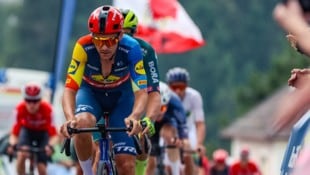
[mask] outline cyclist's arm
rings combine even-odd
[[[135,100],[132,112],[130,116],[129,117],[134,119],[139,120],[144,112],[145,112],[145,108],[147,103],[147,90],[146,92],[147,84],[147,80],[145,70],[143,64],[143,60],[140,46],[138,44],[130,50],[129,54],[129,58],[130,64],[129,63],[130,74],[132,79],[132,83],[134,91],[135,96]]]
[[[204,143],[206,132],[206,127],[204,122],[202,121],[198,121],[200,122],[196,122],[197,132],[197,141],[199,145],[203,145]]]
[[[77,91],[73,90],[74,89],[68,88],[66,87],[64,90],[62,100],[62,105],[64,113],[65,116],[67,121],[70,120],[74,119],[75,103],[75,98]]]
[[[82,79],[87,59],[87,55],[83,47],[78,43],[76,43],[76,44],[73,51],[71,63],[70,64],[67,72],[67,76],[65,84],[65,88],[63,94],[62,101],[62,105],[65,116],[67,120],[71,120],[74,119],[75,103],[76,103],[75,98],[77,91],[79,88],[82,81]]]
[[[154,91],[148,94],[147,110],[146,113],[147,118],[148,116],[154,123],[158,117],[160,113],[161,101],[160,93],[156,91]]]
[[[145,45],[146,52],[144,56],[144,66],[146,73],[148,82],[147,83],[148,97],[148,101],[146,109],[146,116],[150,118],[152,121],[156,121],[157,118],[160,114],[160,107],[161,105],[159,87],[159,80],[158,61],[157,56],[153,48],[149,45]]]
[[[197,92],[193,97],[195,97],[192,99],[193,103],[193,111],[195,119],[196,128],[197,132],[197,139],[198,145],[203,145],[204,143],[206,132],[205,118],[203,107],[203,103],[201,95]]]
[[[181,139],[185,139],[188,138],[188,129],[186,123],[186,114],[184,109],[182,103],[179,98],[174,95],[175,96],[172,96],[169,103],[169,107],[167,108],[172,108],[173,110],[173,117],[176,119],[177,123],[177,128],[179,136]]]
[[[16,145],[18,141],[18,137],[21,127],[21,121],[22,119],[20,115],[18,115],[18,111],[16,108],[13,114],[13,117],[17,118],[16,119],[15,123],[13,125],[9,138],[9,144],[12,145]]]

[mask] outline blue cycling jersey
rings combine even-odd
[[[167,110],[163,118],[163,120],[172,120],[176,122],[176,125],[178,132],[180,138],[188,138],[188,131],[186,123],[186,115],[182,102],[178,96],[174,93],[173,93],[167,105]]]

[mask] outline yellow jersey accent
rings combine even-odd
[[[143,64],[144,66],[143,61],[144,60],[140,60],[137,64],[136,62],[135,68],[135,72],[142,75],[145,75],[146,74]]]

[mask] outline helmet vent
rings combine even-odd
[[[111,8],[108,6],[104,6],[103,5],[102,10],[107,11]]]
[[[118,30],[116,29],[120,28],[119,24],[114,24],[113,27],[114,30]]]
[[[133,21],[135,19],[135,15],[132,15],[130,19],[130,21]]]
[[[105,17],[101,17],[103,18],[100,18],[100,29],[99,27],[100,31],[100,32],[104,33],[105,31],[104,32],[106,22],[106,18]]]

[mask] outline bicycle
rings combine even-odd
[[[34,175],[36,174],[35,171],[37,167],[36,168],[38,161],[38,154],[44,152],[45,152],[45,148],[43,147],[32,146],[28,147],[18,146],[13,149],[16,151],[25,152],[30,154],[27,158],[29,161],[29,163],[26,169],[26,175]],[[14,155],[12,154],[11,154],[7,156],[9,156],[9,162],[12,162],[13,160]],[[34,143],[31,145],[35,145]]]
[[[117,175],[117,173],[114,160],[114,153],[111,147],[110,137],[111,138],[110,132],[124,132],[132,130],[132,126],[128,128],[116,128],[108,127],[108,120],[109,114],[108,112],[104,112],[104,117],[103,115],[104,123],[105,124],[98,124],[94,127],[90,128],[79,128],[79,129],[68,127],[68,132],[71,136],[71,134],[76,134],[88,132],[99,132],[101,133],[101,137],[98,142],[99,142],[100,156],[97,168],[97,175]],[[62,148],[61,153],[65,152],[66,155],[69,156],[71,155],[70,150],[70,144],[71,140],[70,138],[65,140]],[[141,145],[140,145],[138,136],[134,135],[133,137],[136,150],[138,154],[141,154],[142,150]]]

